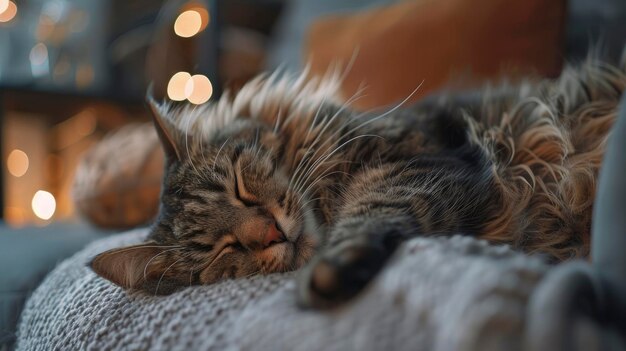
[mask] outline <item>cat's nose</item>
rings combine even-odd
[[[286,238],[283,232],[280,230],[278,228],[275,221],[272,221],[269,225],[266,233],[265,234],[263,241],[264,246],[267,247],[271,245],[276,243],[280,243],[286,241]]]

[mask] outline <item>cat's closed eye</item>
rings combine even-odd
[[[236,242],[229,243],[226,247],[228,247],[235,250],[239,251],[243,251],[247,249],[238,241],[234,241]]]

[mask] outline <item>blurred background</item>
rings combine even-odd
[[[245,82],[261,72],[280,68],[283,72],[299,72],[308,64],[311,74],[323,74],[332,66],[349,67],[340,92],[346,98],[365,86],[363,97],[351,105],[356,109],[378,109],[401,101],[423,82],[413,101],[442,90],[476,89],[489,83],[556,77],[565,64],[582,61],[591,53],[603,60],[617,64],[626,40],[626,0],[198,0],[184,1],[124,0],[0,0],[0,233],[0,351],[13,347],[15,325],[26,297],[56,263],[105,233],[149,224],[157,210],[163,158],[143,100],[149,83],[153,83],[155,97],[196,104],[212,103],[226,90],[237,91]]]
[[[3,167],[0,173],[0,217],[9,227],[44,226],[56,220],[76,221],[76,203],[96,196],[84,187],[106,187],[96,183],[111,170],[90,176],[92,182],[73,192],[74,175],[81,156],[109,132],[147,119],[143,99],[148,83],[154,82],[156,96],[197,104],[217,99],[224,89],[235,90],[258,73],[280,67],[286,71],[298,71],[308,62],[314,73],[322,73],[331,65],[353,63],[341,90],[347,97],[366,84],[366,97],[355,103],[355,108],[376,108],[401,100],[424,80],[416,99],[439,89],[467,89],[505,78],[512,80],[531,76],[555,77],[565,62],[583,59],[592,47],[599,55],[615,62],[622,50],[626,19],[624,0],[539,0],[517,1],[489,0],[472,1],[456,0],[363,0],[317,1],[243,0],[206,1],[0,0],[0,147]],[[117,174],[144,176],[135,183],[122,186],[127,191],[129,187],[151,189],[126,207],[150,207],[149,212],[128,220],[127,227],[144,223],[157,209],[146,205],[158,192],[160,156],[145,152],[135,157],[152,159],[145,170],[112,170]],[[99,212],[112,216],[118,201],[100,202]],[[104,217],[98,223],[107,228]],[[125,227],[113,223],[108,227]]]

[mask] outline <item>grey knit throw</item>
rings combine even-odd
[[[211,286],[191,286],[168,296],[149,296],[127,293],[91,272],[86,263],[96,254],[107,249],[138,242],[147,235],[145,230],[138,230],[95,242],[58,266],[32,295],[23,312],[18,333],[17,350],[405,350],[519,350],[524,321],[524,313],[529,295],[546,271],[546,266],[538,259],[525,256],[502,246],[491,246],[482,241],[460,236],[449,238],[417,238],[405,244],[372,285],[353,302],[339,309],[324,312],[299,309],[295,303],[294,273],[225,281]]]

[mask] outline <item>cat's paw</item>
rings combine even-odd
[[[365,287],[383,267],[389,256],[389,251],[385,246],[364,242],[347,241],[335,247],[329,248],[313,259],[301,272],[298,283],[298,300],[301,306],[315,308],[330,308],[341,304],[351,299]]]

